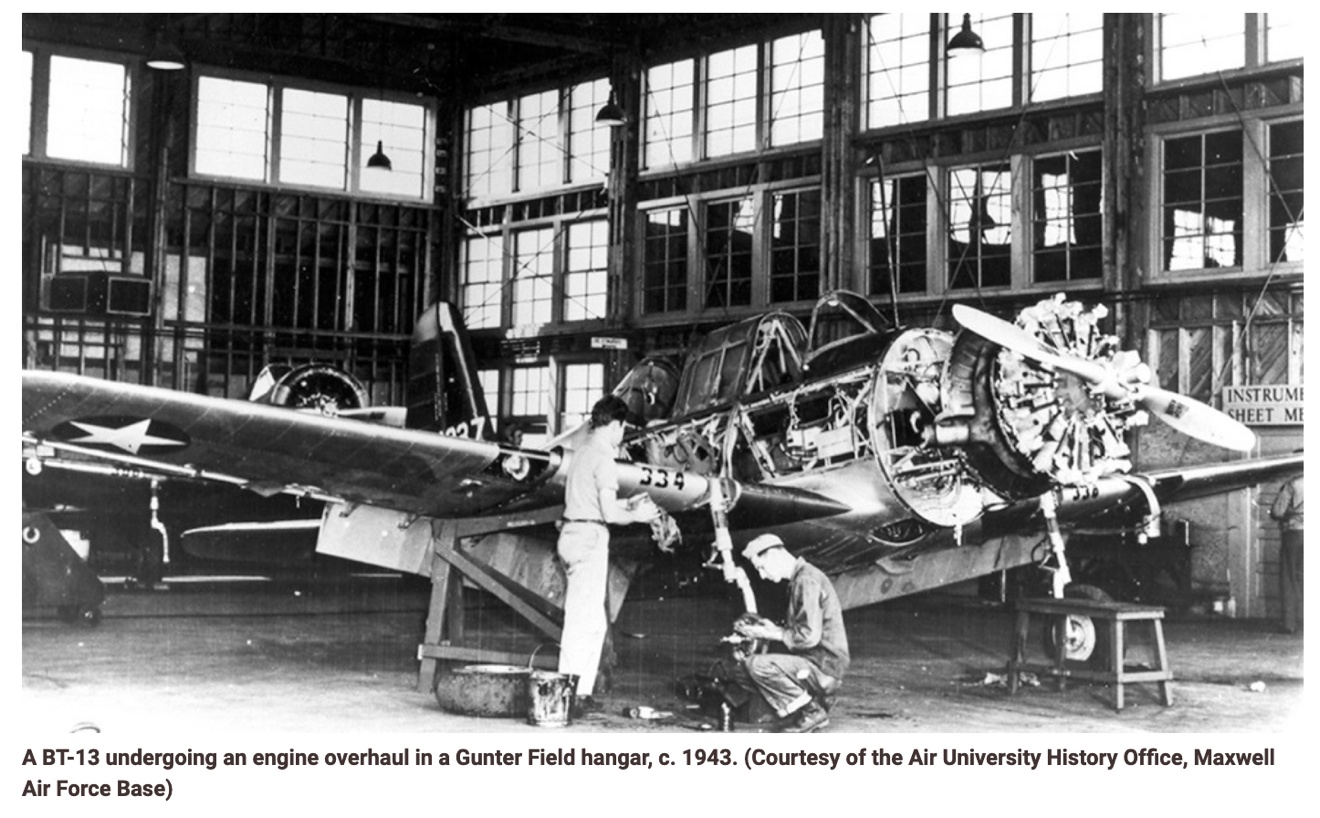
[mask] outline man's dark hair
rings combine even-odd
[[[626,403],[617,396],[609,395],[596,402],[592,409],[589,425],[591,429],[596,429],[604,426],[615,420],[625,421],[629,411]]]

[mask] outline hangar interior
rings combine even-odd
[[[1004,315],[1057,293],[1110,307],[1115,334],[1150,363],[1160,384],[1235,414],[1256,431],[1264,455],[1301,448],[1303,373],[1303,30],[1297,14],[225,14],[23,14],[23,88],[29,120],[22,175],[24,365],[232,398],[248,397],[268,364],[334,363],[357,376],[373,405],[403,402],[413,322],[437,298],[457,303],[471,335],[488,407],[536,445],[576,425],[595,399],[645,356],[680,357],[695,335],[773,309],[807,319],[818,296],[838,288],[859,292],[909,326],[952,327],[949,305],[964,301]],[[1188,524],[1192,582],[1232,599],[1237,617],[1276,617],[1278,533],[1266,515],[1275,484],[1167,509]],[[1139,431],[1133,465],[1146,469],[1225,459],[1227,454],[1152,425]],[[968,55],[948,47],[968,25],[984,46]]]

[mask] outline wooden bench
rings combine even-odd
[[[1032,598],[1018,601],[1016,621],[1011,643],[1008,673],[1010,695],[1017,693],[1020,672],[1034,672],[1053,676],[1060,691],[1065,690],[1068,678],[1111,683],[1115,687],[1114,708],[1121,711],[1124,705],[1124,684],[1158,682],[1162,705],[1172,705],[1171,680],[1162,628],[1164,608],[1157,606],[1076,599]],[[1098,634],[1102,626],[1108,635],[1108,666],[1104,669],[1068,667],[1066,661],[1067,640],[1064,635],[1068,616],[1086,616],[1094,620]],[[1124,663],[1125,641],[1125,625],[1130,622],[1148,623],[1152,630],[1155,669],[1129,669]],[[1030,619],[1033,614],[1046,617],[1049,625],[1054,628],[1053,653],[1050,663],[1031,663],[1026,661],[1026,649]]]

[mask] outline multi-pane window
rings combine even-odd
[[[197,121],[194,152],[194,169],[199,174],[265,181],[268,164],[268,125],[270,117],[270,89],[265,84],[202,76],[197,83]]]
[[[707,205],[704,235],[705,287],[704,308],[722,308],[751,305],[755,216],[754,199],[751,195],[730,201],[714,202]]]
[[[501,413],[499,407],[501,377],[499,368],[480,368],[477,373],[477,380],[487,407],[487,411],[490,415],[498,417]]]
[[[555,231],[548,228],[517,231],[514,235],[514,252],[512,278],[512,323],[516,326],[549,324],[553,319],[554,291],[554,255]]]
[[[282,82],[269,82],[201,74],[196,79],[191,169],[195,174],[423,200],[430,196],[429,176],[431,164],[427,147],[432,121],[427,105],[383,99],[381,95],[294,87]],[[367,162],[380,146],[393,165],[390,171],[368,168]]]
[[[425,109],[420,106],[367,98],[362,100],[361,137],[358,152],[358,167],[363,168],[360,184],[362,191],[420,199],[425,193],[425,175],[427,146]],[[379,147],[391,161],[390,171],[377,171],[367,168],[367,162]]]
[[[45,156],[52,158],[125,166],[128,158],[128,138],[130,75],[125,64],[52,55],[49,59],[49,91],[45,138]]]
[[[866,122],[869,129],[924,121],[929,118],[930,66],[930,13],[896,14],[871,15],[866,24],[866,73],[867,85]]]
[[[520,97],[518,104],[517,141],[516,165],[518,190],[522,191],[553,186],[563,182],[563,152],[559,139],[559,98],[557,89]]]
[[[348,98],[343,95],[288,88],[283,90],[282,106],[279,177],[285,183],[342,189],[345,184],[347,169],[348,127]]]
[[[949,242],[948,247],[949,287],[955,289],[1009,286],[1011,277],[1012,193],[1010,163],[1005,162],[950,169],[948,191]]]
[[[522,445],[528,447],[539,447],[545,444],[547,437],[547,418],[551,410],[552,382],[550,369],[547,365],[514,367],[511,371],[511,421],[523,432]]]
[[[563,320],[572,321],[605,318],[607,309],[608,224],[603,220],[570,223],[565,234],[567,248],[563,282],[564,299]]]
[[[771,224],[770,269],[770,301],[774,303],[813,300],[819,296],[821,263],[820,253],[821,231],[821,194],[819,189],[773,194],[773,216]]]
[[[570,121],[570,131],[568,135],[569,175],[570,182],[580,182],[605,177],[609,171],[611,128],[607,125],[597,124],[595,120],[598,111],[609,99],[610,84],[606,78],[574,85],[569,91]]]
[[[644,161],[647,167],[652,168],[682,163],[691,160],[694,102],[694,60],[683,61],[650,67],[646,73]]]
[[[927,256],[927,176],[923,174],[872,181],[870,185],[871,212],[868,251],[869,286],[871,293],[888,295],[896,290],[899,294],[925,292],[927,288],[926,278]]]
[[[1303,121],[1283,122],[1268,125],[1269,155],[1268,165],[1269,205],[1269,254],[1266,262],[1297,262],[1304,260],[1304,207],[1303,192],[1304,166]]]
[[[1163,269],[1170,271],[1241,266],[1243,259],[1243,132],[1237,129],[1168,138],[1163,141]]]
[[[707,59],[706,82],[706,156],[710,157],[754,150],[756,146],[757,76],[758,50],[754,44],[710,55]]]
[[[1034,13],[1030,15],[1031,35],[1031,77],[1030,100],[1043,101],[1100,92],[1103,78],[1102,61],[1104,47],[1103,36],[1103,14],[1048,14]]]
[[[1100,278],[1102,272],[1101,157],[1100,151],[1075,151],[1057,155],[1036,157],[1032,163],[1033,277],[1037,283],[1058,282]]]
[[[508,102],[500,102],[471,108],[467,113],[465,179],[468,196],[477,197],[510,193],[513,185],[514,122],[507,114]]]
[[[1013,14],[991,16],[973,13],[971,17],[974,30],[980,35],[985,45],[984,53],[979,56],[954,52],[947,56],[946,114],[951,116],[1009,107],[1015,104],[1014,93],[1014,35]],[[955,25],[950,15],[945,15],[949,26]]]
[[[1158,14],[1159,24],[1161,67],[1161,79],[1168,80],[1209,73],[1217,70],[1239,68],[1245,64],[1246,53],[1245,38],[1245,15],[1241,13],[1209,12],[1203,10],[1192,13]]]
[[[819,30],[776,39],[771,45],[770,60],[770,145],[779,146],[821,138],[823,130],[824,88],[824,42]]]
[[[579,364],[566,364],[562,369],[562,400],[560,414],[561,425],[559,429],[561,433],[573,429],[589,419],[592,406],[604,395],[604,366],[599,363],[583,363]]]
[[[687,305],[688,268],[687,244],[689,220],[687,207],[648,210],[644,215],[642,302],[642,313],[659,313],[685,310]]]
[[[500,327],[503,286],[503,238],[501,234],[489,236],[479,236],[466,239],[463,244],[461,297],[464,322],[469,329]]]

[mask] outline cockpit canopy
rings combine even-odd
[[[717,405],[727,404],[748,396],[800,380],[802,373],[802,351],[805,347],[806,334],[799,320],[788,313],[772,312],[709,332],[688,355],[674,407],[674,417],[680,417]]]
[[[804,360],[813,377],[853,367],[876,359],[883,351],[894,328],[891,324],[866,297],[849,291],[838,290],[829,293],[819,299],[812,313],[809,346]]]

